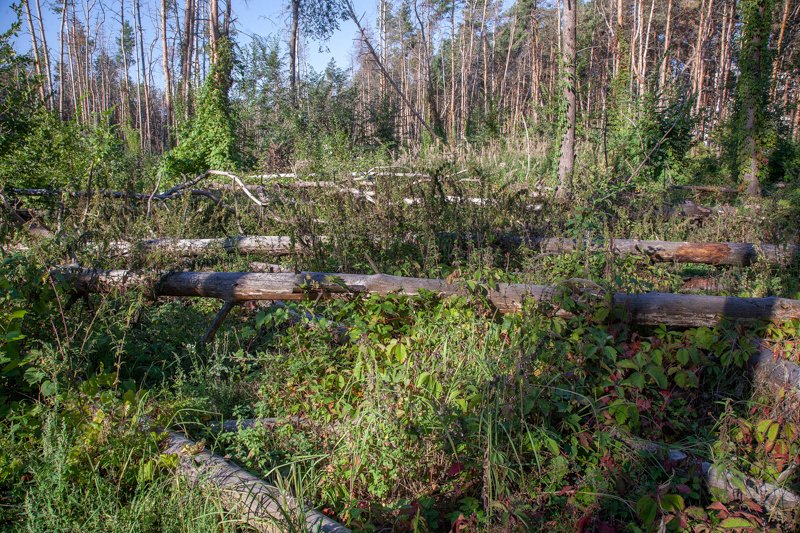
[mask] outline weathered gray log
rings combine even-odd
[[[747,266],[752,264],[761,258],[768,263],[786,265],[800,258],[800,246],[793,244],[780,245],[727,242],[691,242],[625,239],[614,239],[610,250],[616,255],[644,255],[657,262],[693,263],[715,265]],[[602,243],[590,242],[564,238],[526,238],[509,236],[499,238],[500,242],[518,246],[522,244],[538,248],[547,253],[561,253],[587,249],[592,252],[600,252],[609,250],[608,246]]]
[[[714,265],[747,266],[759,260],[772,264],[787,265],[800,258],[800,246],[793,244],[778,245],[729,242],[713,243],[626,239],[615,239],[611,250],[616,256],[643,255],[656,262],[694,263]],[[304,242],[329,242],[328,236],[302,237],[293,245],[290,236],[243,236],[237,237],[210,239],[174,239],[166,238],[146,240],[136,244],[123,241],[112,242],[109,246],[115,253],[127,253],[137,247],[147,252],[161,252],[176,255],[194,256],[222,251],[259,254],[285,255],[302,250]],[[496,242],[505,247],[517,247],[524,245],[549,253],[566,253],[582,250],[587,250],[594,253],[609,251],[607,245],[601,242],[591,242],[565,238],[532,238],[510,235],[496,236]],[[448,233],[447,237],[459,237]],[[478,237],[467,237],[474,240]]]
[[[762,505],[770,512],[777,510],[790,511],[800,508],[800,496],[794,492],[764,481],[747,476],[741,473],[734,472],[722,466],[704,462],[702,468],[704,476],[709,487],[721,491],[731,500],[752,500]]]
[[[288,236],[238,236],[240,237],[196,239],[184,239],[162,238],[146,240],[138,243],[123,241],[116,241],[109,243],[108,248],[111,252],[125,255],[137,249],[148,253],[162,253],[171,255],[192,256],[197,256],[222,252],[246,254],[266,254],[279,256],[299,252],[304,249],[302,242],[316,241],[323,242],[328,241],[327,237],[302,238],[295,240]]]
[[[707,185],[671,185],[669,188],[677,190],[686,190],[698,192],[710,192],[715,193],[738,194],[740,190],[731,187]]]
[[[769,349],[761,349],[749,362],[754,378],[757,383],[762,383],[774,388],[786,388],[800,394],[800,366],[793,362],[789,361],[783,357],[777,356]]]
[[[762,505],[770,512],[781,510],[790,511],[800,507],[800,495],[778,486],[740,473],[736,473],[720,464],[714,464],[700,459],[682,450],[663,443],[645,440],[626,433],[614,427],[611,431],[614,438],[624,443],[634,450],[655,455],[665,456],[675,463],[687,462],[694,465],[699,465],[708,486],[720,492],[730,500],[739,500],[750,499]]]
[[[286,494],[277,487],[257,477],[231,462],[207,450],[203,446],[176,432],[169,431],[167,436],[165,453],[177,455],[179,459],[178,472],[192,483],[197,483],[218,490],[223,501],[236,512],[241,513],[245,523],[259,531],[281,532],[292,529],[299,523],[304,523],[306,531],[330,533],[349,533],[349,529],[313,509],[309,509],[290,495]]]
[[[210,297],[230,301],[269,300],[298,300],[332,294],[360,294],[369,293],[383,295],[395,294],[413,296],[426,291],[442,296],[470,294],[464,284],[441,279],[427,279],[382,275],[343,274],[310,272],[295,274],[280,273],[214,272],[187,272],[167,274],[154,283],[141,276],[124,270],[100,271],[78,269],[57,271],[53,273],[68,279],[77,292],[107,292],[144,284],[150,287],[155,295],[183,297]],[[761,298],[748,298],[677,294],[652,292],[640,294],[614,293],[609,302],[624,312],[624,319],[633,323],[649,325],[664,324],[674,326],[713,326],[725,319],[744,321],[781,321],[800,318],[800,301],[775,297]],[[486,290],[484,295],[500,312],[512,312],[520,310],[524,300],[529,299],[558,305],[556,295],[573,289],[566,285],[558,286],[500,283],[493,289]]]

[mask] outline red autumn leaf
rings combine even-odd
[[[557,493],[558,496],[571,495],[575,493],[575,487],[570,485],[566,485],[560,489]]]
[[[748,499],[743,502],[743,505],[753,512],[762,513],[764,510],[762,506],[756,502]]]
[[[641,412],[649,410],[652,404],[653,403],[649,400],[645,398],[638,398],[636,401],[636,405],[637,407]]]
[[[586,513],[580,518],[576,524],[575,533],[583,533],[585,530],[588,523],[592,516],[591,513]]]
[[[740,512],[735,513],[735,516],[739,516],[753,521],[759,524],[763,524],[763,520],[754,514],[742,511],[738,511]]]
[[[464,470],[464,465],[460,462],[454,462],[448,469],[444,474],[448,477],[453,477],[457,475]]]
[[[727,508],[725,505],[720,502],[714,502],[708,506],[707,507],[708,510],[715,510],[725,514],[726,515],[729,513]]]

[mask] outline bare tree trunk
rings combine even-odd
[[[59,114],[62,119],[66,119],[64,107],[65,100],[64,67],[64,43],[66,27],[67,7],[67,0],[63,0],[62,5],[61,22],[59,38],[60,44],[60,53],[58,70],[59,74]]]
[[[209,40],[210,60],[211,64],[215,64],[217,62],[218,52],[219,28],[219,5],[218,0],[209,0]]]
[[[770,100],[774,100],[777,81],[778,73],[782,58],[783,44],[790,12],[790,0],[784,0],[784,7],[774,59],[770,89]]]
[[[71,30],[67,32],[68,40],[68,48],[69,70],[70,83],[72,98],[73,110],[76,114],[78,110],[78,102],[81,97],[76,84],[75,73],[74,57],[78,53],[76,52],[77,46],[75,40],[75,18],[74,1],[71,5],[73,14],[73,22]]]
[[[664,104],[666,96],[665,94],[666,86],[667,69],[670,56],[671,25],[672,15],[673,0],[668,0],[664,37],[664,47],[662,60],[660,68],[659,77],[660,103]]]
[[[121,0],[120,7],[121,28],[120,37],[120,46],[122,49],[123,69],[122,92],[122,120],[125,125],[129,126],[133,124],[130,115],[130,96],[129,69],[127,47],[125,39],[125,5],[124,0]]]
[[[167,0],[161,0],[161,22],[162,44],[162,64],[164,76],[165,88],[164,86],[165,98],[166,125],[168,130],[173,125],[172,116],[173,112],[172,107],[172,91],[171,72],[169,64],[169,57],[167,37]]]
[[[42,67],[39,54],[40,53],[38,40],[32,18],[29,0],[24,1],[25,8],[25,12],[28,23],[32,46],[33,55],[36,74],[40,81],[37,85],[42,103],[46,103],[46,80],[42,71]]]
[[[43,67],[46,75],[47,91],[47,96],[46,100],[48,105],[48,109],[54,109],[53,92],[54,91],[49,50],[47,43],[46,36],[40,4],[40,0],[36,0],[37,18],[38,18],[42,49],[44,58]]]
[[[144,101],[144,127],[145,129],[144,138],[147,142],[142,144],[148,152],[152,142],[151,116],[150,109],[149,87],[147,71],[147,63],[145,54],[145,50],[141,17],[141,11],[140,0],[134,0],[134,4],[136,29],[139,44],[137,48],[139,51],[142,74]]]
[[[621,0],[617,0],[616,7],[616,23],[614,33],[614,51],[613,72],[614,78],[618,75],[621,69],[623,52],[622,47],[622,40],[624,33],[624,9],[625,3]]]
[[[558,172],[559,184],[557,198],[566,199],[571,195],[572,177],[574,169],[575,149],[576,107],[577,103],[576,92],[576,41],[577,19],[577,0],[564,0],[564,13],[562,54],[563,70],[563,93],[566,104],[566,129],[562,141]]]
[[[292,103],[294,107],[298,107],[297,69],[297,61],[299,34],[299,20],[300,0],[291,0],[291,19],[290,52],[290,87]]]
[[[456,0],[451,0],[451,42],[450,59],[451,67],[450,90],[450,136],[455,142],[458,138],[457,136],[456,115],[456,64],[455,60],[456,54],[456,33],[455,29],[456,25],[455,19],[456,7]]]
[[[188,120],[191,115],[191,102],[192,68],[194,38],[195,6],[195,0],[185,0],[183,39],[181,45],[181,90],[183,101],[183,107],[184,119]]]

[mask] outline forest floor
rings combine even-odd
[[[580,246],[569,253],[542,252],[535,246],[504,246],[498,234],[607,242],[624,238],[711,242],[791,243],[797,240],[797,189],[768,187],[764,198],[583,179],[569,205],[554,203],[550,189],[526,181],[524,168],[485,161],[462,166],[438,164],[376,172],[366,181],[348,175],[359,168],[331,168],[328,174],[275,179],[253,178],[255,202],[219,175],[215,199],[189,194],[166,200],[123,200],[105,197],[18,197],[25,216],[54,235],[43,238],[19,228],[6,231],[1,262],[4,414],[0,436],[0,525],[17,530],[190,531],[249,531],[241,511],[214,492],[176,477],[177,457],[163,453],[164,428],[185,432],[196,442],[282,488],[355,531],[636,531],[797,530],[799,512],[745,490],[753,482],[800,492],[800,413],[797,388],[772,388],[754,379],[747,363],[762,347],[789,361],[800,362],[800,323],[734,323],[687,328],[633,325],[574,288],[588,282],[600,292],[661,292],[800,299],[798,264],[774,264],[759,256],[747,267],[653,261],[645,255],[621,256]],[[141,272],[155,280],[161,271],[251,271],[257,259],[294,271],[379,274],[445,279],[470,287],[467,293],[449,298],[363,295],[235,306],[210,343],[201,342],[221,302],[210,298],[158,297],[143,289],[78,296],[48,273],[66,264]],[[301,252],[274,258],[221,251],[191,258],[134,250],[117,254],[107,243],[167,237],[206,238],[236,235],[285,235],[303,244]],[[500,314],[484,294],[503,281],[560,287],[558,300],[525,303],[520,313]],[[709,487],[707,465],[734,478],[728,492]],[[222,421],[271,419],[237,431],[220,431]],[[290,186],[296,180],[339,182],[339,187]]]

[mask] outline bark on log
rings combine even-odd
[[[290,236],[242,236],[238,237],[199,239],[179,239],[165,238],[153,239],[135,243],[124,241],[116,241],[109,243],[108,248],[113,253],[125,255],[137,250],[149,253],[162,253],[171,255],[190,256],[197,256],[222,252],[246,254],[266,254],[279,256],[302,252],[305,248],[301,242],[326,242],[328,237],[304,238],[294,241]]]
[[[719,465],[703,462],[702,467],[704,476],[709,487],[723,492],[730,500],[752,500],[764,506],[768,511],[773,512],[777,510],[790,511],[800,508],[800,496],[791,491],[761,480],[750,477],[740,473],[736,473]]]
[[[298,300],[336,294],[395,294],[413,296],[424,290],[442,296],[470,294],[464,284],[441,279],[428,279],[392,276],[380,274],[371,275],[306,272],[297,274],[231,272],[187,272],[167,274],[154,284],[145,278],[124,270],[101,271],[79,270],[63,270],[53,273],[69,280],[78,292],[107,292],[143,284],[152,288],[155,295],[182,297],[210,297],[230,301],[267,300]],[[677,327],[714,326],[724,319],[744,321],[781,321],[800,318],[800,301],[775,297],[761,298],[747,298],[661,293],[654,292],[640,294],[614,293],[609,301],[623,312],[621,318],[632,323],[647,325],[664,324]],[[484,295],[501,313],[519,311],[525,298],[556,305],[555,295],[565,290],[572,291],[568,284],[553,286],[501,283],[496,288],[486,291]]]
[[[179,459],[179,473],[191,482],[212,487],[219,491],[224,502],[234,510],[241,513],[246,523],[259,531],[281,532],[291,529],[299,522],[304,522],[306,531],[333,533],[349,533],[349,529],[313,509],[309,510],[292,496],[285,494],[277,487],[264,481],[231,462],[205,449],[199,444],[178,433],[169,431],[167,435],[166,448],[164,453],[177,455]]]
[[[783,357],[777,356],[769,349],[762,349],[759,353],[752,358],[749,363],[753,373],[754,380],[774,388],[779,388],[793,390],[795,393],[800,394],[800,365],[787,360]]]
[[[800,257],[800,246],[791,244],[783,245],[728,242],[713,243],[709,242],[689,242],[625,239],[614,239],[612,251],[617,255],[644,255],[657,262],[693,263],[715,265],[746,266],[753,264],[760,258],[769,263],[787,265]],[[517,246],[523,244],[540,249],[544,252],[553,253],[569,252],[584,249],[594,252],[603,252],[609,248],[602,243],[595,243],[563,238],[540,238],[526,239],[518,237],[506,237],[499,240]]]
[[[769,512],[782,511],[791,511],[800,507],[800,496],[791,491],[752,477],[740,473],[736,473],[721,465],[703,461],[680,449],[672,448],[665,444],[657,442],[645,440],[623,432],[615,428],[611,430],[614,438],[624,443],[634,450],[655,455],[665,456],[675,463],[681,463],[685,461],[700,466],[704,479],[709,487],[721,492],[730,500],[743,500],[750,499],[764,506]]]
[[[698,192],[710,192],[715,193],[736,194],[740,193],[738,189],[723,186],[701,185],[671,185],[670,188],[676,190],[686,190]]]

